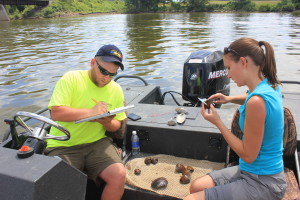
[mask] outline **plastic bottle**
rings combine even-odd
[[[140,145],[139,138],[136,131],[132,131],[131,143],[132,145],[132,154],[135,155],[139,154],[140,150]]]

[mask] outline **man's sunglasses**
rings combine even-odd
[[[116,73],[111,73],[104,68],[98,63],[96,59],[95,60],[97,65],[100,71],[103,75],[108,76],[111,78],[112,78],[117,75],[117,71]]]
[[[226,47],[225,46],[224,51],[225,56],[227,53],[232,53],[240,57],[244,57],[246,60],[246,62],[248,62],[246,58],[245,57],[240,55],[238,52],[233,49]]]

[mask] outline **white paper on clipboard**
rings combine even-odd
[[[97,119],[110,116],[113,115],[123,112],[125,112],[125,111],[134,107],[134,105],[127,105],[129,106],[121,107],[114,109],[102,114],[90,117],[75,121],[76,125],[78,123],[89,121],[96,119]]]

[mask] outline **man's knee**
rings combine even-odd
[[[116,170],[114,174],[113,179],[117,180],[119,182],[124,184],[126,179],[126,170],[124,166],[123,165],[119,165],[121,166],[117,169],[119,170]]]
[[[115,184],[125,184],[126,176],[126,170],[123,164],[121,163],[115,163],[109,166],[101,172],[99,176],[108,184],[112,183]]]

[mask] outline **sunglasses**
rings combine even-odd
[[[232,53],[240,57],[242,57],[246,59],[246,62],[248,62],[246,58],[233,49],[226,47],[225,46],[224,51],[225,56],[227,53]]]
[[[108,76],[111,78],[112,78],[117,75],[117,71],[116,73],[111,73],[104,68],[98,63],[96,59],[95,60],[97,65],[100,71],[103,75]]]

